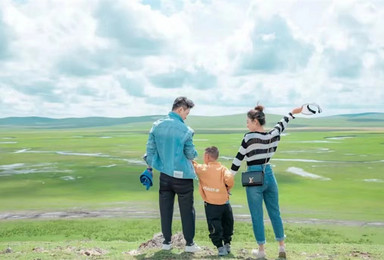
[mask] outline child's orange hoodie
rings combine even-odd
[[[229,199],[229,189],[233,188],[234,182],[234,176],[227,168],[217,161],[206,164],[199,164],[193,160],[193,165],[198,176],[199,180],[199,191],[204,201],[211,204],[220,205],[226,204]]]

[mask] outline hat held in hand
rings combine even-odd
[[[314,103],[307,103],[302,105],[302,111],[301,113],[305,115],[313,115],[319,113],[323,112],[322,111],[321,107],[318,104]]]

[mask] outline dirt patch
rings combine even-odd
[[[89,256],[100,256],[105,254],[109,252],[108,251],[98,248],[93,248],[91,249],[84,249],[80,250],[80,254],[82,255]]]
[[[153,235],[153,238],[141,244],[140,245],[137,250],[133,250],[126,253],[133,256],[138,255],[145,254],[148,250],[153,249],[157,249],[157,250],[161,249],[164,238],[161,232]],[[171,239],[172,247],[183,251],[185,247],[186,242],[182,233],[180,232],[174,235],[173,235]],[[212,247],[212,248],[201,246],[201,251],[195,254],[209,256],[213,256],[217,254],[216,249]]]
[[[40,253],[47,253],[54,254],[58,252],[64,252],[68,254],[72,254],[74,253],[78,255],[89,256],[100,256],[104,255],[108,253],[108,251],[100,248],[78,248],[71,246],[63,247],[59,246],[54,249],[48,250],[42,247],[36,247],[32,249],[33,252]]]
[[[147,241],[142,243],[139,247],[138,250],[142,250],[154,248],[161,248],[162,244],[164,240],[162,233],[158,233],[154,235],[153,238]],[[181,248],[185,246],[185,241],[182,233],[178,233],[172,236],[171,241],[173,247],[176,248]]]
[[[13,252],[13,250],[9,247],[4,250],[0,252],[0,254],[9,254]]]
[[[373,259],[371,254],[368,252],[363,252],[356,250],[352,251],[350,254],[350,256],[355,257],[357,257],[361,259]]]

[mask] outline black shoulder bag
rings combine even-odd
[[[267,161],[267,157],[268,158],[267,156],[264,165],[263,170],[259,171],[250,171],[242,172],[242,186],[262,186],[264,182],[264,174]],[[272,139],[271,137],[269,144],[270,144]],[[271,148],[268,148],[268,152],[269,154],[269,149]]]

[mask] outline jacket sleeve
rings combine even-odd
[[[224,167],[224,179],[225,185],[229,188],[227,189],[231,189],[234,185],[234,176],[228,169]]]
[[[145,160],[148,166],[152,167],[152,164],[154,156],[157,152],[157,149],[155,139],[153,132],[154,132],[154,128],[153,126],[149,134],[148,140],[146,146],[146,151]]]
[[[194,159],[192,162],[194,168],[197,175],[200,176],[201,173],[202,175],[202,169],[203,165],[202,164],[198,164]]]
[[[197,152],[193,143],[193,132],[191,131],[192,132],[188,132],[188,135],[184,144],[184,153],[187,159],[192,160],[198,156]]]

